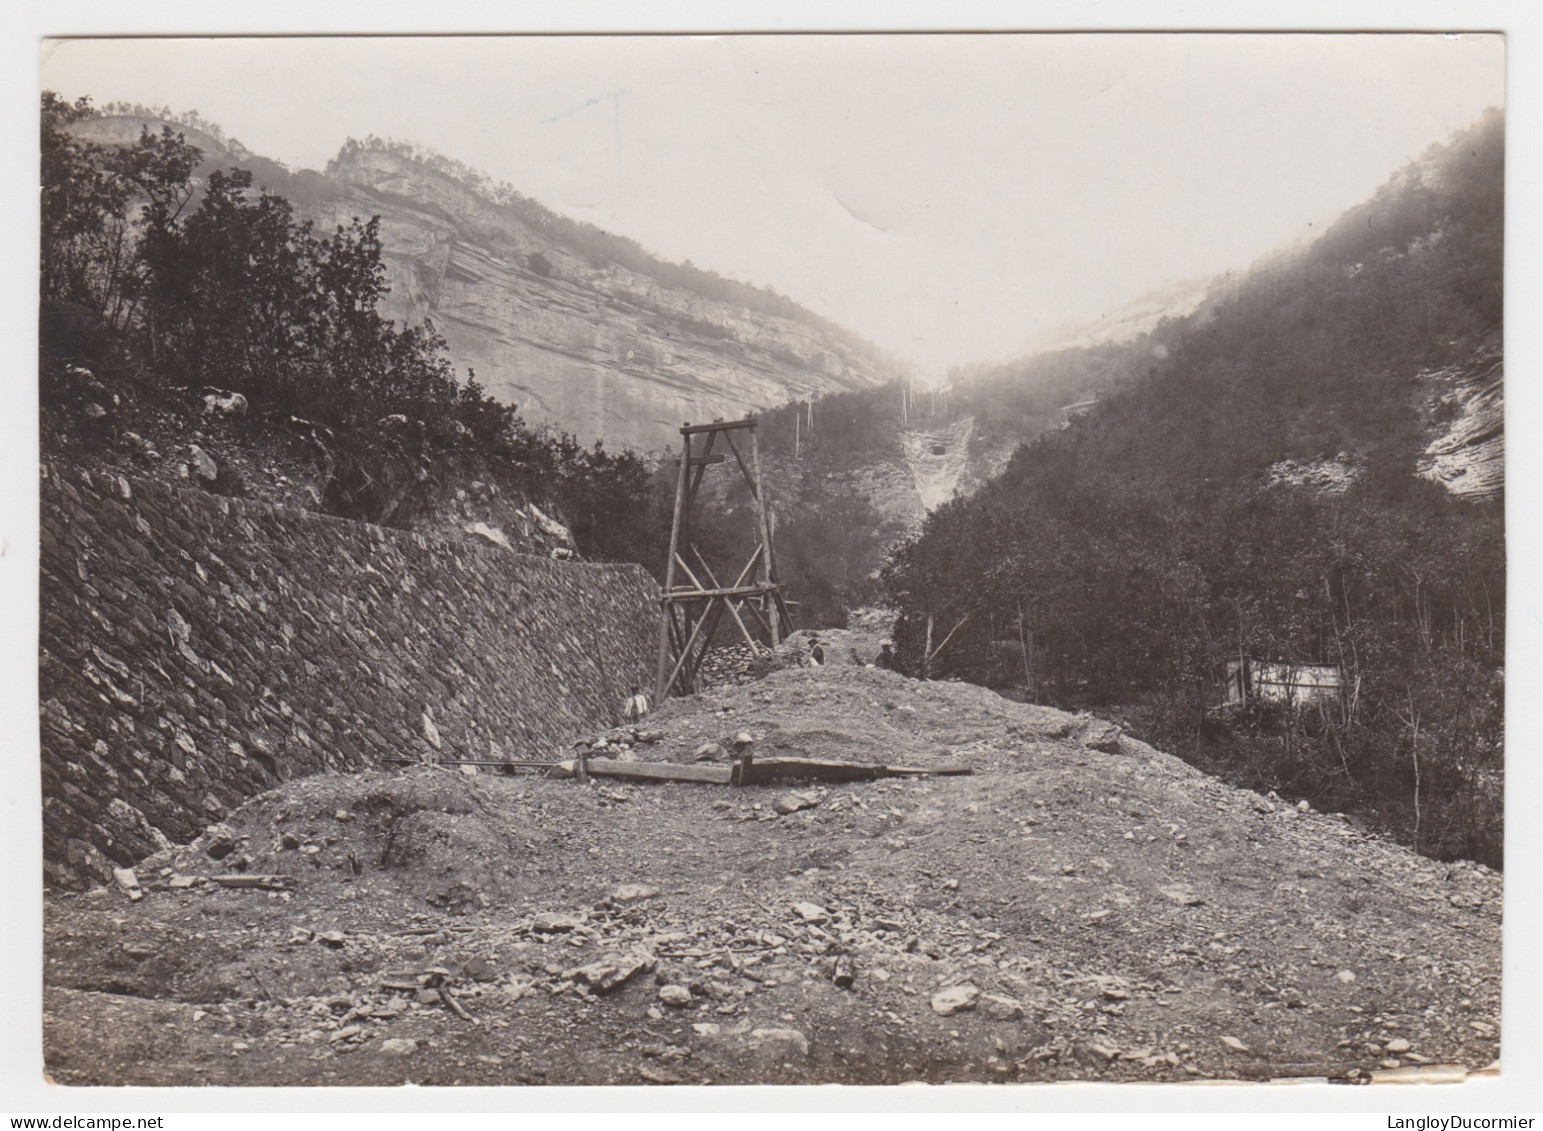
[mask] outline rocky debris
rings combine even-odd
[[[472,957],[462,964],[461,971],[463,976],[479,983],[488,983],[497,981],[499,976],[497,969],[488,959],[480,957]]]
[[[976,1008],[985,1016],[995,1021],[1018,1021],[1026,1015],[1023,1003],[1016,998],[993,994],[980,994]]]
[[[506,534],[499,528],[482,521],[477,521],[464,525],[465,532],[504,549],[514,550],[513,545]]]
[[[1087,748],[1106,753],[1117,754],[1122,752],[1122,729],[1115,724],[1093,718],[1087,717],[1080,727],[1080,742]]]
[[[432,708],[425,706],[420,719],[423,737],[435,751],[443,751],[443,746],[442,738],[434,719]]]
[[[762,1063],[785,1064],[806,1059],[810,1048],[808,1038],[801,1031],[788,1028],[757,1028],[750,1032],[750,1049],[753,1056]]]
[[[1158,887],[1159,892],[1167,899],[1181,906],[1199,906],[1205,903],[1204,898],[1197,894],[1189,884],[1168,884]]]
[[[189,468],[197,477],[210,484],[215,483],[219,477],[219,468],[216,462],[198,444],[191,444],[188,449],[189,453]]]
[[[137,901],[144,898],[136,872],[132,869],[120,868],[113,868],[113,877],[118,887],[128,896],[131,901]]]
[[[1294,487],[1328,495],[1342,494],[1364,474],[1364,468],[1351,453],[1340,452],[1336,457],[1316,460],[1285,459],[1271,464],[1267,470],[1267,485]]]
[[[544,912],[535,916],[531,922],[531,930],[540,933],[554,933],[575,931],[584,926],[586,916],[551,912]]]
[[[700,744],[692,754],[692,761],[719,761],[728,759],[728,752],[719,744],[714,742]]]
[[[800,632],[788,637],[774,649],[761,645],[754,650],[747,644],[714,647],[705,656],[699,676],[699,683],[703,691],[752,684],[777,671],[806,666],[809,650],[808,632]],[[834,647],[827,647],[828,663],[833,661]]]
[[[418,1050],[418,1043],[415,1039],[397,1038],[387,1038],[380,1043],[379,1050],[383,1056],[396,1057],[403,1057],[411,1055]]]
[[[747,643],[729,646],[717,646],[708,650],[698,674],[698,682],[704,690],[747,684],[753,682],[757,677],[755,666],[760,654],[752,650]]]
[[[680,1008],[690,1005],[693,999],[689,988],[676,984],[666,984],[660,988],[657,995],[660,1002],[667,1006],[674,1008]]]
[[[820,795],[812,792],[789,793],[780,797],[773,803],[773,807],[776,812],[783,815],[790,815],[797,812],[817,807],[821,801]]]
[[[1231,790],[1157,754],[1110,758],[1045,734],[1066,717],[852,667],[847,699],[829,673],[787,672],[762,687],[666,704],[659,716],[672,750],[744,725],[765,745],[842,741],[833,726],[886,725],[901,687],[947,723],[926,739],[992,770],[975,778],[877,781],[821,787],[822,804],[774,821],[776,792],[667,784],[586,788],[529,777],[468,779],[420,766],[398,776],[431,795],[444,832],[499,813],[499,832],[485,841],[450,841],[447,854],[379,867],[388,834],[401,841],[417,814],[397,776],[295,780],[232,813],[202,841],[141,865],[143,904],[83,896],[50,903],[50,993],[82,991],[136,1011],[176,995],[177,1027],[191,1026],[187,1001],[209,1011],[192,1040],[245,1041],[251,1067],[314,1083],[326,1062],[282,1059],[381,1048],[385,1038],[418,1040],[412,1080],[507,1083],[515,1065],[550,1082],[764,1082],[1083,1079],[1168,1080],[1197,1076],[1280,1075],[1376,1068],[1386,1059],[1487,1062],[1497,1044],[1498,978],[1480,939],[1495,933],[1499,877],[1481,868],[1427,862],[1327,818],[1261,819],[1254,794]],[[287,860],[303,882],[288,890],[227,892],[210,882],[173,890],[170,880],[212,867],[203,847],[216,837],[255,876]],[[434,872],[437,891],[471,877],[481,854],[518,874],[485,905],[470,894],[452,909],[426,900],[419,873]],[[53,1012],[53,1050],[87,1047],[65,1016],[99,1017],[98,997],[73,997]],[[809,1053],[795,1040],[751,1035],[784,1026],[806,1035]],[[1249,1055],[1221,1041],[1215,1019],[1225,1007],[1230,1033]],[[347,851],[371,864],[360,877],[346,867]],[[282,848],[284,832],[320,854]],[[790,709],[801,701],[817,722],[801,723]],[[401,1082],[406,1065],[369,1082]],[[345,939],[340,949],[318,940],[331,930]]]
[[[961,484],[968,468],[970,439],[973,432],[974,417],[967,416],[942,428],[905,432],[902,437],[905,460],[913,480],[915,491],[924,511],[929,513],[951,498]]]
[[[248,402],[242,393],[211,388],[202,391],[202,412],[204,416],[226,418],[245,416],[248,411]]]
[[[1416,474],[1443,485],[1451,494],[1474,501],[1498,499],[1504,488],[1504,370],[1501,343],[1496,339],[1480,346],[1468,359],[1457,365],[1424,372],[1415,378],[1423,392],[1423,409],[1429,442],[1417,461]]]
[[[582,983],[594,994],[606,993],[616,989],[639,975],[652,972],[657,967],[657,959],[651,955],[638,950],[620,954],[612,953],[586,965],[567,971],[562,975],[564,979]]]
[[[133,431],[126,431],[121,434],[121,440],[133,458],[149,462],[161,460],[161,454],[153,442]]]
[[[972,984],[964,983],[946,988],[932,995],[930,1004],[933,1011],[942,1016],[947,1016],[976,1009],[981,990]]]
[[[651,899],[659,895],[659,889],[649,885],[629,883],[621,885],[610,892],[609,897],[610,902],[615,905],[624,905],[637,903]]]

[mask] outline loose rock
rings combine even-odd
[[[757,1028],[750,1033],[751,1048],[760,1060],[770,1063],[783,1064],[807,1058],[809,1051],[809,1043],[806,1035],[797,1030],[786,1028]]]
[[[207,482],[212,483],[218,479],[219,470],[215,461],[198,445],[194,444],[189,447],[192,467],[199,477]]]
[[[638,902],[652,898],[658,895],[659,891],[656,887],[640,884],[624,884],[612,891],[609,897],[612,904],[626,904]]]
[[[541,933],[556,933],[572,931],[583,925],[584,917],[575,915],[549,912],[537,914],[532,921],[532,930]]]
[[[691,992],[687,987],[676,984],[669,984],[660,988],[658,992],[658,998],[661,1003],[672,1008],[679,1008],[690,1004],[692,1000]]]
[[[821,799],[818,794],[804,792],[788,794],[780,798],[774,803],[773,807],[776,812],[783,815],[788,815],[799,811],[819,807]]]
[[[640,974],[650,972],[656,967],[657,961],[653,956],[639,951],[633,951],[622,954],[609,954],[588,965],[565,972],[563,978],[584,984],[594,993],[604,993],[614,990]]]
[[[978,1008],[984,1016],[997,1021],[1014,1021],[1022,1019],[1025,1013],[1023,1005],[1017,998],[990,994],[982,994],[979,999]]]
[[[1195,893],[1193,889],[1185,884],[1173,884],[1159,887],[1159,891],[1164,897],[1181,906],[1196,906],[1204,904],[1205,900]]]
[[[933,995],[931,999],[931,1008],[940,1015],[947,1016],[960,1012],[972,1010],[976,1008],[980,992],[976,986],[966,983],[946,988]]]

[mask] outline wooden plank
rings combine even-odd
[[[387,764],[415,766],[413,765],[464,765],[498,767],[533,768],[550,768],[561,763],[549,759],[540,761],[526,760],[491,759],[437,759],[431,762],[420,759],[390,758],[382,760]]]
[[[271,890],[282,890],[296,887],[297,883],[294,877],[286,875],[262,874],[240,874],[234,875],[208,876],[209,880],[222,887],[242,889],[249,888],[259,888]]]
[[[791,758],[781,759],[756,760],[744,767],[738,784],[749,785],[770,784],[775,782],[801,780],[840,781],[857,781],[874,780],[883,776],[884,767],[879,765]]]
[[[741,596],[754,596],[763,595],[774,590],[776,586],[757,583],[750,585],[712,589],[691,589],[678,587],[666,591],[658,598],[662,601]]]
[[[766,497],[761,488],[761,472],[758,450],[757,434],[753,429],[750,434],[751,467],[745,474],[750,480],[758,517],[761,545],[765,551],[760,557],[760,566],[758,580],[763,590],[775,593],[777,584],[777,576],[771,524]],[[769,617],[770,625],[770,643],[774,649],[781,643],[783,626],[776,615]],[[737,447],[735,453],[738,459]]]
[[[693,466],[714,465],[726,462],[728,457],[722,454],[705,456],[693,457],[687,461],[689,466]],[[676,457],[676,462],[679,463],[679,457]]]
[[[691,478],[686,497],[686,506],[688,513],[693,506],[701,483],[705,475],[706,467],[701,461],[712,454],[712,449],[717,437],[717,433],[708,433],[705,444],[699,458],[694,461],[695,471]],[[689,435],[685,442],[690,443]]]
[[[687,463],[691,454],[691,441],[687,436],[683,441],[682,458],[679,462],[679,469],[672,521],[666,572],[662,590],[667,593],[675,584],[675,563],[680,539],[687,478]],[[671,611],[667,604],[661,611],[663,615],[656,666],[655,691],[655,706],[663,705],[673,679],[667,684],[666,677],[672,652],[671,627],[669,621]]]
[[[727,766],[620,761],[611,759],[592,758],[587,761],[590,776],[634,780],[678,781],[726,785],[730,783],[731,768]]]
[[[709,424],[691,425],[684,425],[679,432],[684,436],[710,432],[749,428],[754,429],[757,423],[755,419],[746,419],[737,421],[717,422]]]
[[[742,784],[764,784],[780,781],[805,780],[840,781],[862,781],[889,777],[919,775],[959,775],[973,773],[971,766],[960,763],[943,763],[927,767],[892,766],[800,758],[756,760],[744,771]]]
[[[761,504],[759,478],[754,475],[750,466],[745,461],[733,439],[732,435],[725,434],[725,440],[736,460],[744,478],[749,485],[753,497],[759,508]]]

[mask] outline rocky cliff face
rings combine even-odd
[[[1420,397],[1430,441],[1417,463],[1417,474],[1442,484],[1453,494],[1476,502],[1497,499],[1504,489],[1504,429],[1503,360],[1499,340],[1482,345],[1465,362],[1419,374]]]
[[[462,180],[397,152],[350,147],[331,163],[325,175],[307,170],[294,174],[231,143],[180,125],[174,127],[205,152],[206,169],[236,165],[253,170],[255,182],[284,196],[323,233],[359,217],[378,216],[391,289],[382,313],[410,325],[431,317],[448,342],[451,360],[460,372],[470,368],[492,396],[517,405],[527,421],[551,423],[584,441],[648,451],[674,445],[680,423],[740,418],[746,413],[829,392],[874,386],[894,375],[890,363],[810,321],[770,314],[711,298],[587,252],[573,244],[556,225],[547,231],[530,220],[528,211],[498,203]],[[132,144],[142,127],[159,128],[160,122],[130,114],[86,120],[76,129],[98,143]]]

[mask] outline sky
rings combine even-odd
[[[348,136],[376,135],[421,143],[481,170],[557,210],[635,239],[655,253],[777,289],[935,375],[950,365],[1009,357],[1053,325],[1093,320],[1160,285],[1242,268],[1270,249],[1311,236],[1409,160],[1504,101],[1505,41],[1496,35],[935,34],[899,35],[78,39],[43,43],[41,84],[64,94],[196,110],[254,151],[296,167],[321,168]]]

